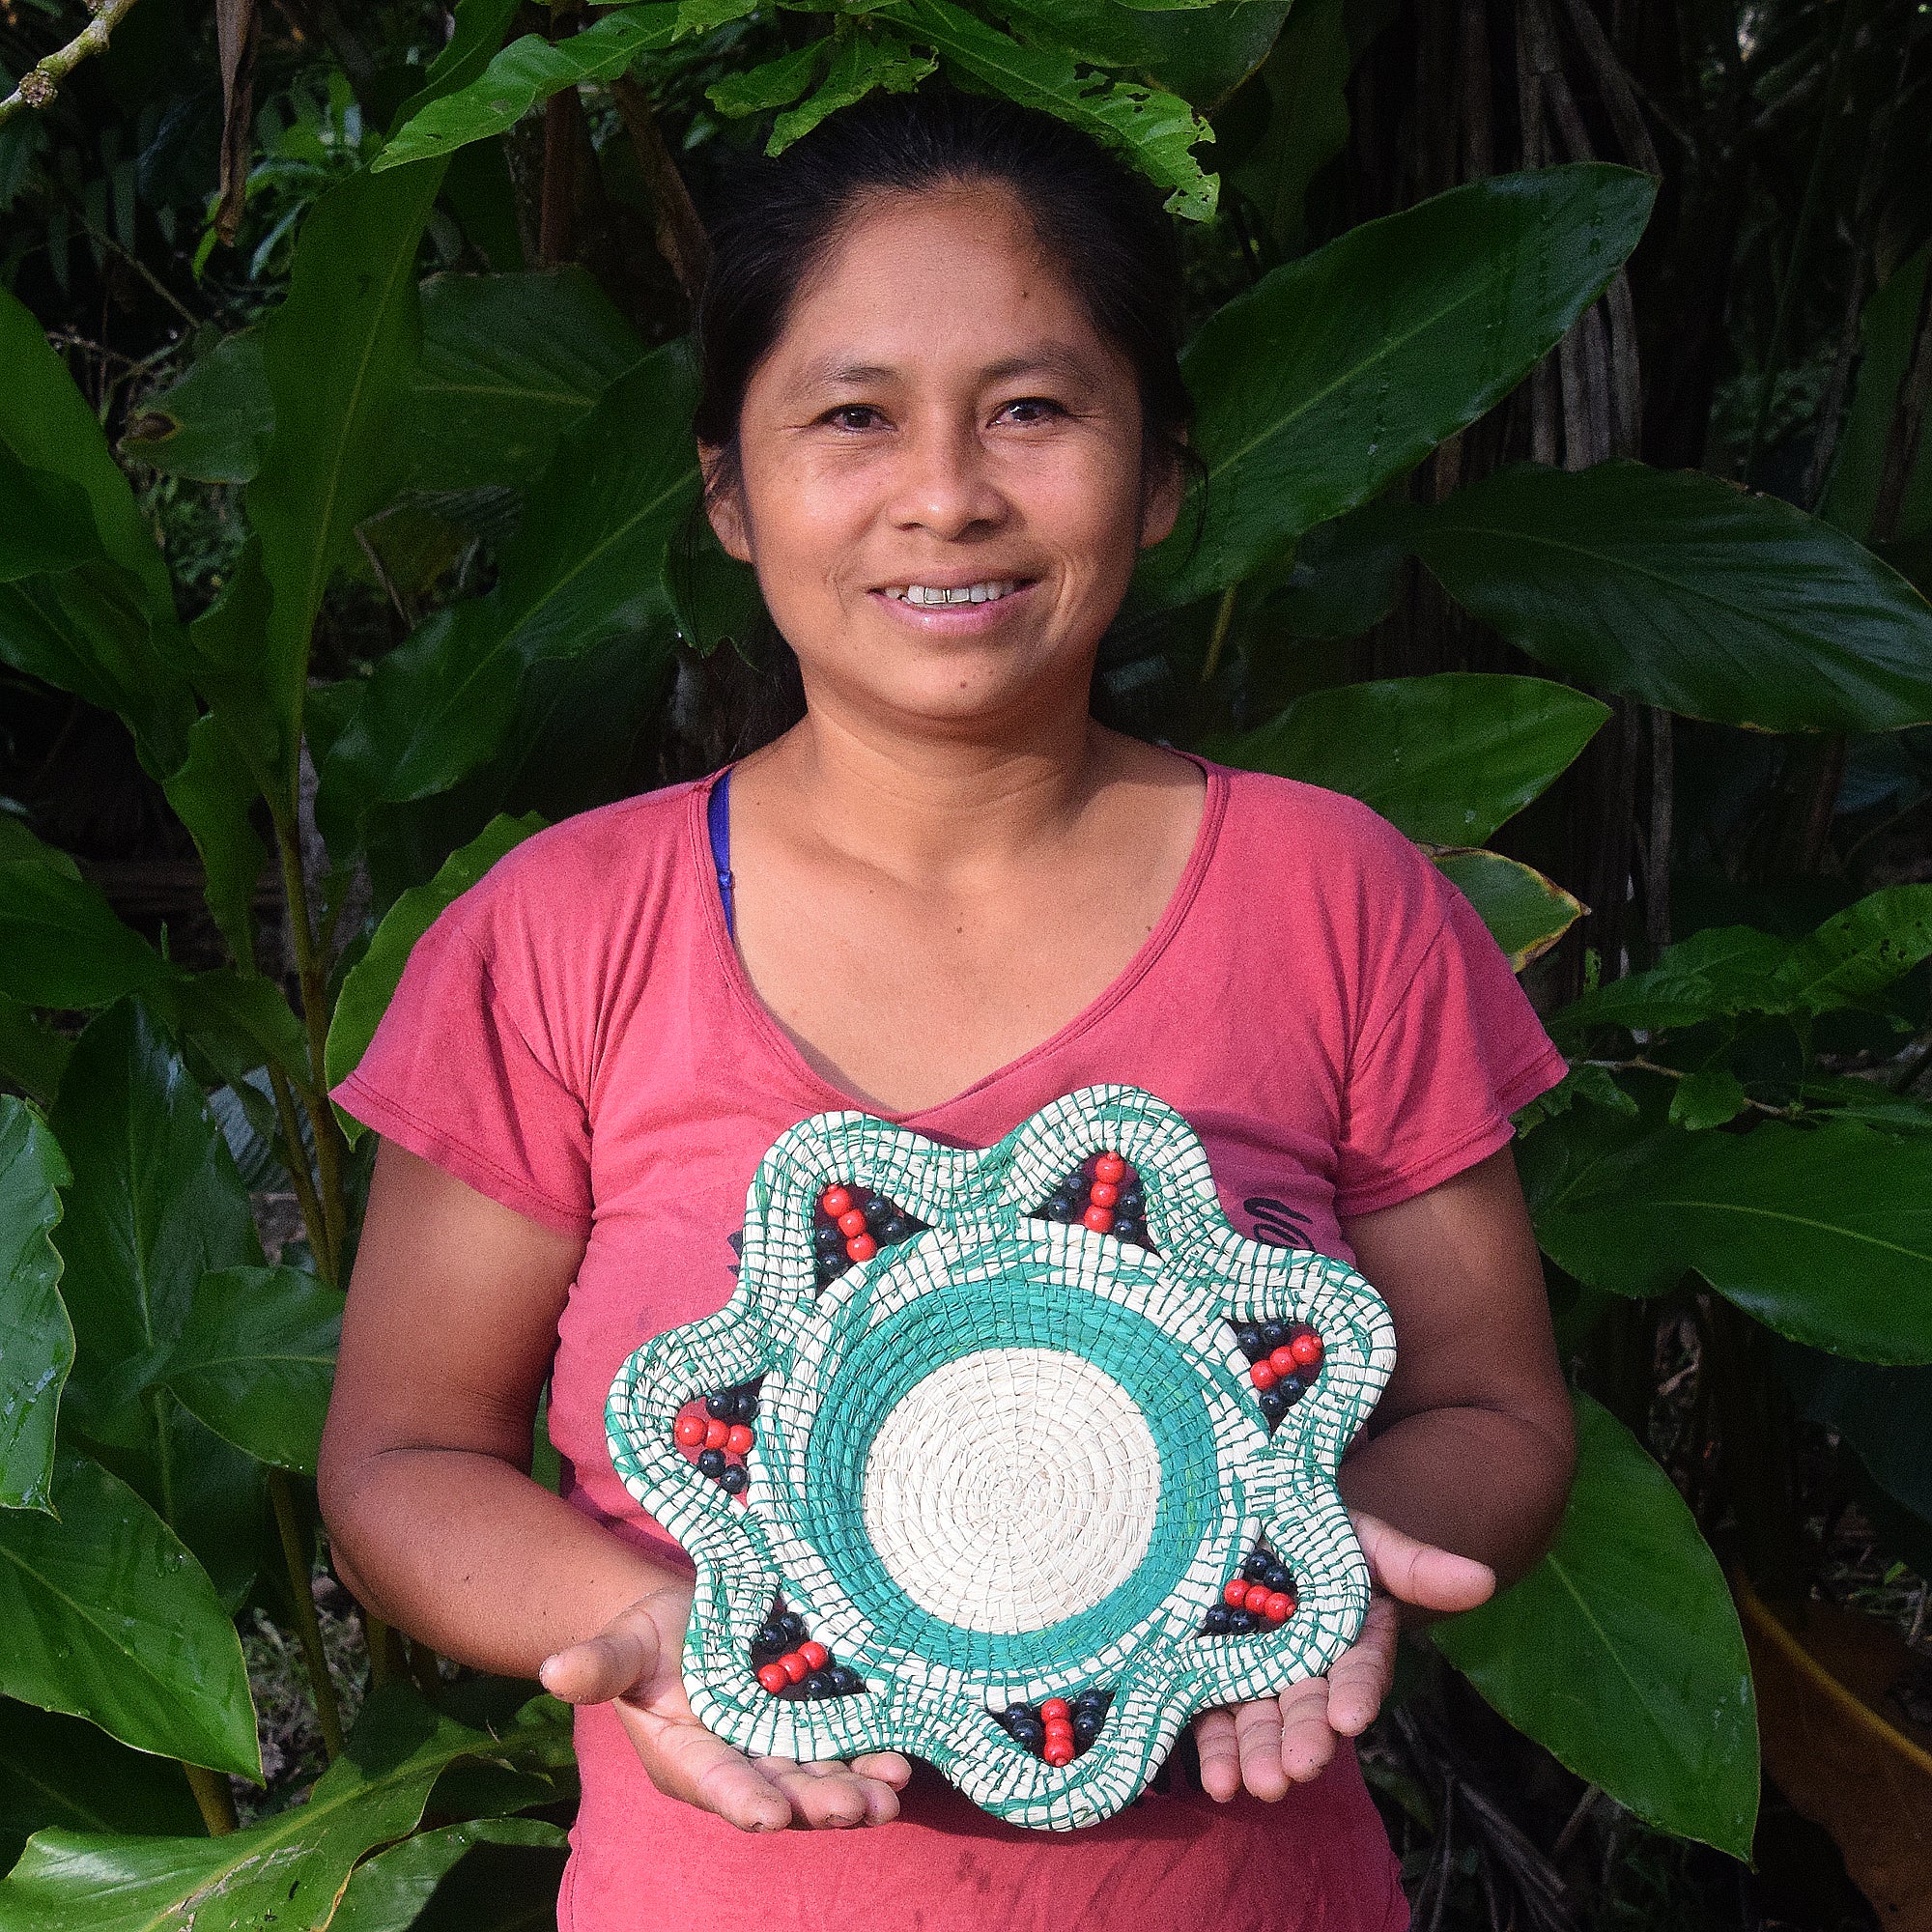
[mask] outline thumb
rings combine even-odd
[[[563,1701],[576,1705],[605,1702],[634,1690],[657,1673],[664,1648],[659,1629],[642,1603],[630,1605],[593,1637],[563,1648],[545,1661],[537,1674],[545,1689]]]
[[[1494,1595],[1496,1576],[1490,1566],[1409,1536],[1376,1517],[1358,1513],[1352,1520],[1376,1583],[1388,1597],[1430,1611],[1455,1612],[1473,1608]]]

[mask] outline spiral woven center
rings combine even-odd
[[[963,1629],[1001,1634],[1044,1629],[1095,1605],[1134,1573],[1153,1537],[1160,1491],[1160,1455],[1142,1412],[1120,1383],[1080,1354],[1039,1349],[991,1349],[958,1357],[923,1378],[891,1409],[870,1445],[863,1487],[863,1520],[875,1551],[897,1585],[926,1611]]]

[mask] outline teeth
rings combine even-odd
[[[950,588],[916,584],[893,587],[889,594],[915,606],[929,608],[977,604],[998,600],[1018,588],[1016,580],[999,580]]]

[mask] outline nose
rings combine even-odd
[[[892,520],[902,529],[921,529],[950,541],[999,526],[1009,514],[1009,505],[994,472],[992,460],[971,421],[926,419],[910,424],[898,450],[898,474],[895,477],[891,505]]]

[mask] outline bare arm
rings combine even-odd
[[[786,1759],[749,1760],[697,1724],[684,1696],[679,1662],[693,1594],[687,1576],[649,1559],[528,1476],[534,1411],[555,1350],[557,1322],[584,1247],[493,1201],[428,1162],[385,1142],[380,1151],[353,1279],[318,1479],[334,1562],[346,1584],[370,1608],[460,1661],[500,1674],[541,1678],[555,1694],[582,1703],[611,1700],[658,1788],[749,1829],[884,1822],[911,1767],[893,1753],[806,1774]]]

